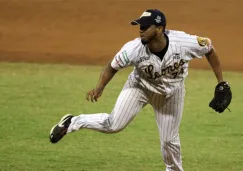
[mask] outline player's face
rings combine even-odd
[[[157,27],[154,25],[150,25],[146,26],[140,25],[140,34],[141,40],[143,44],[147,44],[154,39],[157,35]]]

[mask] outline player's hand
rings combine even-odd
[[[95,88],[87,92],[86,97],[86,98],[89,102],[91,99],[91,102],[97,101],[100,96],[101,96],[104,89],[102,88]]]

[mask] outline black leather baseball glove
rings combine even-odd
[[[215,88],[214,97],[209,104],[209,107],[213,108],[216,112],[222,113],[228,107],[231,102],[232,96],[232,94],[230,86],[228,82],[220,82]]]

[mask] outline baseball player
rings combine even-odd
[[[66,134],[85,128],[99,131],[105,133],[116,133],[123,130],[133,119],[140,110],[148,104],[152,106],[155,114],[160,137],[162,157],[166,167],[166,171],[182,171],[181,147],[179,135],[179,128],[182,116],[184,103],[185,89],[184,81],[188,73],[188,65],[189,61],[195,58],[201,58],[205,55],[216,76],[218,82],[224,82],[218,57],[209,38],[194,36],[181,31],[169,30],[166,29],[166,19],[164,14],[160,11],[156,9],[148,9],[137,19],[132,21],[131,24],[139,26],[140,37],[126,43],[115,56],[113,60],[109,62],[102,72],[99,80],[95,88],[89,91],[86,96],[87,100],[96,101],[102,94],[105,87],[117,72],[121,69],[132,65],[134,69],[130,74],[119,96],[111,113],[81,114],[77,117],[70,114],[63,116],[60,121],[50,130],[50,141],[55,144]]]

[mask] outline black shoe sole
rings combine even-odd
[[[59,122],[55,125],[53,126],[50,132],[50,142],[52,143],[56,143],[63,138],[63,137],[66,133],[67,132],[67,128],[63,127],[59,127],[59,124],[68,117],[72,117],[72,115],[70,114],[66,114],[68,115],[63,116]],[[60,132],[58,133],[54,134],[56,133],[54,132]],[[58,129],[62,129],[63,130],[58,130]]]

